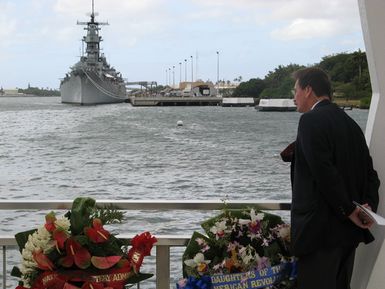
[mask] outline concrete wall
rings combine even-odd
[[[385,124],[385,37],[383,32],[385,25],[385,0],[358,0],[362,26],[367,54],[373,92],[371,105],[366,130],[366,138],[373,158],[374,166],[377,171],[382,184],[380,187],[380,200],[378,211],[380,215],[385,216],[385,134],[384,132]],[[385,288],[385,226],[374,226],[371,230],[376,239],[371,245],[360,246],[357,252],[355,265],[351,287],[353,289],[380,289]]]

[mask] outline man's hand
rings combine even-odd
[[[349,215],[349,219],[356,225],[361,228],[366,229],[370,228],[373,224],[374,222],[363,210],[358,207],[356,207],[354,211]],[[367,204],[363,204],[364,207],[367,208],[371,210],[370,206]]]

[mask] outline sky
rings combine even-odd
[[[296,64],[311,65],[320,62],[322,57],[338,53],[365,50],[364,45],[357,0],[95,0],[96,21],[109,23],[101,27],[100,35],[104,38],[101,45],[108,62],[120,72],[127,81],[155,81],[161,85],[177,83],[181,80],[201,79],[205,81],[229,80],[233,81],[241,75],[243,82],[252,78],[264,78],[266,74],[280,65]],[[29,84],[34,87],[59,89],[60,80],[79,59],[82,49],[81,39],[85,35],[84,26],[76,25],[77,21],[89,21],[92,0],[0,0],[0,88],[26,88]]]

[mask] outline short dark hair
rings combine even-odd
[[[330,78],[326,72],[320,68],[316,67],[309,67],[298,70],[293,73],[293,78],[298,82],[299,86],[303,89],[309,86],[311,87],[317,97],[323,96],[327,96],[332,100],[332,90]]]

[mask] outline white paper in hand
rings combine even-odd
[[[377,214],[365,207],[358,203],[354,201],[353,202],[353,203],[368,215],[376,224],[384,226],[385,224],[385,218]]]

